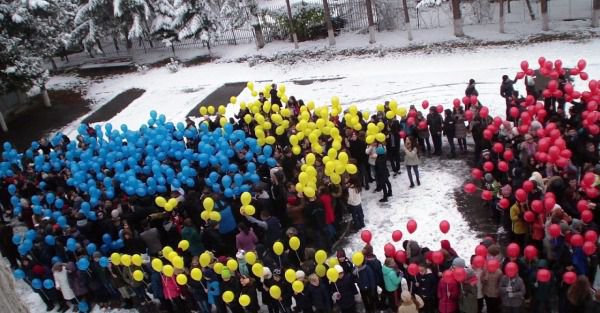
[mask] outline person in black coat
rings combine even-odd
[[[445,116],[443,126],[443,132],[447,139],[449,143],[451,151],[450,154],[451,159],[456,157],[456,155],[454,142],[455,132],[455,122],[456,122],[451,110],[446,108],[445,112]]]
[[[371,176],[371,172],[369,168],[368,158],[365,152],[367,148],[364,132],[358,134],[354,131],[348,140],[347,138],[347,146],[349,146],[349,150],[351,158],[355,159],[357,163],[358,168],[362,183],[366,190],[369,190],[369,183],[374,180]]]
[[[400,148],[401,144],[400,131],[400,122],[394,118],[389,124],[389,130],[387,138],[387,152],[388,158],[390,162],[393,173],[394,171],[394,176],[400,174],[401,159]]]
[[[245,312],[252,313],[257,313],[260,308],[258,301],[257,291],[256,288],[255,283],[253,279],[247,276],[242,275],[240,279],[240,284],[241,286],[240,290],[240,294],[244,294],[250,296],[250,304],[245,308]]]
[[[339,276],[338,280],[334,283],[331,289],[332,293],[332,298],[334,303],[338,305],[342,313],[356,313],[356,305],[354,297],[357,293],[354,277],[350,274],[345,274],[343,269],[340,265],[336,265],[335,268],[338,272]]]
[[[387,167],[387,160],[385,148],[382,145],[376,148],[377,157],[375,164],[375,172],[377,181],[377,185],[381,186],[383,193],[383,198],[378,201],[380,202],[388,202],[388,197],[392,197],[392,189],[391,184],[389,180],[389,171]]]
[[[414,293],[422,298],[424,303],[424,307],[422,308],[422,312],[435,312],[437,305],[436,294],[437,296],[437,278],[427,266],[424,262],[419,264],[419,272],[415,277],[409,276],[411,287]]]
[[[436,107],[430,107],[430,112],[427,116],[427,122],[432,139],[434,147],[434,155],[441,156],[442,140],[441,141],[442,136],[442,132],[443,122],[441,115],[436,111]]]
[[[278,95],[278,91],[277,86],[276,84],[272,84],[272,87],[270,91],[271,101],[271,105],[276,104],[280,106],[282,105],[280,97]]]
[[[332,308],[329,293],[326,286],[322,284],[318,276],[314,273],[309,276],[309,283],[306,287],[306,294],[308,295],[308,299],[314,308],[314,313],[322,313],[331,312]]]

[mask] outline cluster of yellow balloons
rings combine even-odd
[[[178,200],[175,198],[171,198],[168,200],[161,196],[159,196],[155,198],[155,204],[159,207],[163,208],[165,211],[169,212],[176,208],[178,204]]]
[[[240,213],[243,215],[250,215],[250,216],[254,215],[256,211],[255,207],[251,204],[252,197],[250,193],[248,192],[243,192],[240,197],[240,200],[242,205],[240,209]]]
[[[308,153],[305,157],[305,163],[301,167],[301,171],[298,176],[298,182],[295,187],[297,192],[301,192],[306,196],[310,198],[315,197],[316,193],[317,183],[317,177],[318,173],[314,165],[316,157],[313,153]]]
[[[215,109],[215,107],[211,105],[209,106],[201,106],[199,109],[199,113],[203,116],[210,115],[214,115],[217,113],[223,116],[226,112],[226,107],[223,105],[217,106],[219,107]],[[236,103],[237,101],[236,97],[231,97],[230,100],[234,101],[232,102],[230,103]]]
[[[217,211],[213,211],[214,207],[214,201],[212,198],[208,197],[203,200],[203,206],[205,210],[202,211],[200,217],[205,221],[207,221],[212,220],[216,222],[220,222],[221,218],[221,214]]]
[[[132,265],[137,266],[141,266],[143,261],[141,255],[137,254],[132,255],[116,253],[116,252],[111,254],[110,259],[111,263],[116,266],[122,265],[126,267],[130,267]]]

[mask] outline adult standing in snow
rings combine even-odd
[[[477,96],[479,95],[475,85],[476,85],[476,83],[474,79],[470,79],[467,87],[465,90],[465,96],[470,98],[472,96]],[[467,105],[466,103],[466,110],[469,110],[471,104],[469,101]],[[475,103],[473,103],[473,105],[478,105]]]
[[[401,158],[400,149],[401,143],[400,132],[401,128],[400,123],[395,117],[389,125],[389,130],[386,142],[387,142],[387,153],[393,173],[394,177],[400,174]]]
[[[355,160],[358,167],[358,172],[360,176],[362,184],[366,190],[369,190],[369,184],[372,180],[371,174],[368,161],[368,157],[366,153],[367,145],[365,141],[365,136],[364,132],[357,133],[353,131],[349,138],[350,139],[346,139],[346,146],[348,147],[350,155]]]
[[[429,140],[430,134],[429,127],[427,126],[427,122],[425,118],[422,113],[419,111],[417,111],[416,125],[420,125],[417,128],[417,133],[418,145],[420,148],[422,153],[425,154],[426,151],[429,156],[431,153],[431,145]],[[423,124],[420,122],[424,122],[424,127],[420,126]]]
[[[408,291],[408,285],[402,274],[397,267],[395,260],[392,258],[387,258],[382,266],[382,270],[384,282],[384,289],[382,295],[382,301],[386,308],[392,310],[392,312],[396,311],[398,304],[398,295],[403,291]]]
[[[75,298],[75,294],[71,287],[70,288],[67,270],[64,264],[60,262],[57,262],[52,269],[55,286],[55,288],[61,292],[64,300],[68,302],[69,301],[75,304],[77,300]]]
[[[420,297],[423,300],[424,306],[421,311],[424,313],[432,313],[436,311],[436,306],[437,278],[427,266],[426,262],[419,262],[419,272],[414,279],[415,280],[414,285],[411,289],[414,291],[415,295]]]
[[[438,283],[437,294],[439,300],[438,309],[440,313],[454,313],[458,311],[458,302],[460,294],[458,283],[453,279],[450,281],[444,281],[443,279]]]
[[[352,219],[354,230],[358,230],[365,227],[364,220],[364,216],[362,206],[362,202],[360,182],[358,177],[355,175],[350,178],[350,182],[347,184],[348,192],[347,208],[352,213]]]
[[[452,114],[452,112],[450,109],[446,109],[445,112],[445,116],[443,124],[443,133],[446,137],[450,146],[450,157],[455,159],[456,155],[456,154],[454,142],[455,134],[456,126],[455,128],[456,122],[455,118]]]
[[[511,81],[507,75],[503,75],[502,77],[502,81],[500,89],[500,94],[504,99],[505,97],[506,107],[506,119],[509,120],[511,119],[510,113],[510,109],[512,105],[514,98],[514,92],[515,94],[514,86],[516,79]]]
[[[434,148],[434,155],[441,156],[442,152],[441,153],[442,145],[442,140],[443,120],[440,114],[437,112],[436,107],[430,107],[430,112],[427,116],[427,122],[432,139]]]
[[[412,175],[412,171],[414,170],[417,185],[420,185],[419,171],[418,168],[420,161],[417,148],[415,147],[410,139],[407,139],[403,148],[405,156],[405,162],[410,183],[410,188],[413,188],[414,186]]]
[[[500,279],[500,291],[502,307],[504,312],[520,312],[524,302],[525,292],[525,285],[521,277],[517,276],[510,278],[505,275]]]
[[[282,105],[281,100],[278,94],[277,84],[272,84],[272,87],[270,91],[271,102],[272,106],[274,104],[276,104],[280,106]]]
[[[458,145],[462,153],[467,153],[467,148],[466,139],[467,131],[465,123],[465,114],[462,106],[453,108],[453,113],[455,121],[455,136],[458,142]]]
[[[385,148],[382,146],[376,148],[377,159],[376,157],[375,170],[377,182],[383,192],[383,198],[378,201],[381,202],[388,202],[388,197],[392,197],[392,188],[391,184],[389,180],[389,171],[387,167],[387,163],[386,152]]]

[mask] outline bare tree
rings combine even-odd
[[[457,37],[463,37],[464,35],[463,27],[463,23],[460,6],[460,0],[452,0],[453,23],[454,25],[454,35]]]
[[[596,27],[600,26],[599,22],[600,16],[600,0],[593,0],[592,22],[592,27]]]
[[[366,6],[368,21],[369,42],[371,44],[375,43],[375,30],[373,14],[372,8],[372,4],[371,0],[366,0]]]
[[[408,8],[407,4],[407,0],[402,0],[404,15],[404,22],[407,32],[408,40],[411,41],[413,40],[412,31],[410,21]]]
[[[550,29],[549,25],[548,6],[547,0],[542,0],[540,1],[541,5],[542,25],[542,29],[543,31],[547,31]]]
[[[327,0],[323,0],[324,12],[326,25],[328,32],[329,45],[334,47],[335,43],[335,36],[331,18],[329,6]]]
[[[505,29],[504,26],[505,22],[504,11],[504,0],[499,0],[499,32],[501,33],[505,33]]]
[[[286,0],[286,3],[288,16],[290,27],[290,29],[292,36],[295,48],[296,49],[300,48],[299,47],[297,35],[295,31],[294,22],[293,24],[293,19],[290,2],[289,0]]]
[[[534,19],[535,21],[535,15],[532,8],[530,0],[525,0],[525,2],[527,6],[530,16],[533,22]]]

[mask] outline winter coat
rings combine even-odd
[[[517,201],[510,209],[510,216],[512,223],[512,231],[513,233],[518,235],[525,234],[527,233],[528,229],[527,223],[523,220],[523,215],[525,211],[520,206],[518,202]]]
[[[478,309],[477,296],[477,285],[475,284],[463,283],[461,287],[461,292],[459,302],[459,306],[460,312],[467,313],[477,313]]]
[[[160,236],[159,231],[155,228],[151,228],[141,233],[140,234],[141,239],[144,241],[145,245],[148,249],[148,254],[153,256],[158,255],[159,251],[161,251],[162,247],[162,244],[160,240]]]
[[[449,284],[444,282],[445,281],[440,281],[438,285],[437,294],[439,300],[438,309],[440,313],[453,313],[458,311],[458,302],[460,294],[459,287],[457,282],[453,282]]]
[[[387,167],[387,160],[386,156],[382,154],[383,155],[378,155],[376,160],[375,167],[375,173],[377,181],[381,181],[385,182],[386,178],[389,177],[389,171]]]
[[[254,284],[253,283],[246,286],[242,286],[240,290],[241,293],[249,296],[251,301],[247,309],[250,312],[257,312],[260,308],[258,301],[257,290]],[[271,296],[265,295],[264,293],[262,294],[269,297]]]
[[[207,292],[208,300],[208,304],[213,305],[214,305],[218,302],[221,295],[220,289],[218,281],[213,280],[211,281],[207,281],[206,285],[208,290]]]
[[[311,284],[308,284],[306,289],[307,289],[306,293],[308,296],[309,300],[314,308],[319,311],[331,311],[331,306],[330,299],[328,291],[324,284],[319,284],[319,286],[315,286]]]
[[[442,133],[443,121],[442,117],[439,113],[436,112],[427,114],[427,123],[429,127],[429,131],[433,134]]]
[[[405,154],[405,164],[408,166],[417,166],[420,164],[420,160],[418,154],[418,149],[415,147],[413,147],[412,151],[410,151],[404,147],[403,146],[403,150]]]
[[[449,138],[455,138],[456,123],[455,118],[451,115],[449,115],[445,117],[443,124],[443,131],[445,136]]]
[[[167,277],[163,275],[162,274],[161,279],[163,291],[163,295],[166,300],[171,300],[175,299],[179,297],[181,293],[181,291],[179,287],[176,282],[175,277]]]
[[[221,216],[221,219],[219,223],[219,230],[220,234],[228,234],[234,231],[237,227],[237,223],[233,214],[232,210],[230,206],[227,206],[219,212]]]
[[[239,252],[239,250],[250,251],[254,251],[256,247],[256,243],[258,242],[257,236],[256,235],[252,229],[250,229],[247,234],[243,232],[238,233],[236,236],[236,247]]]
[[[330,289],[333,292],[339,291],[341,298],[338,300],[336,300],[336,304],[343,309],[351,308],[355,306],[354,296],[358,293],[354,281],[354,277],[348,274],[344,274],[344,276],[335,283],[335,287]]]
[[[415,294],[419,295],[423,300],[423,301],[427,303],[435,300],[437,290],[436,283],[437,285],[437,280],[434,274],[428,269],[425,274],[417,274],[415,283],[412,288]]]
[[[375,291],[377,287],[376,279],[373,270],[366,263],[361,266],[356,268],[355,273],[357,283],[358,287],[361,291],[361,292],[366,291]]]
[[[382,270],[385,288],[386,291],[391,292],[395,292],[398,288],[402,281],[402,277],[393,269],[384,265],[382,265]]]
[[[520,277],[510,278],[504,275],[500,280],[500,292],[502,304],[504,307],[508,307],[515,308],[522,307],[524,301],[525,291],[525,286],[523,281]]]
[[[454,115],[455,123],[455,137],[461,139],[466,138],[467,130],[465,123],[465,118],[463,113],[457,113]]]
[[[201,235],[194,226],[190,227],[184,227],[182,231],[182,239],[189,241],[189,250],[192,255],[196,256],[201,254],[205,249],[202,243],[202,239]]]
[[[75,295],[75,296],[80,297],[86,295],[88,291],[89,276],[84,272],[78,270],[73,262],[69,262],[67,265],[68,275],[67,273],[69,284]]]
[[[375,278],[375,281],[376,285],[382,288],[384,287],[383,275],[381,262],[374,256],[365,256],[365,261],[366,265],[370,267],[372,271]]]
[[[75,296],[74,292],[69,284],[68,276],[66,268],[63,266],[61,271],[53,271],[53,276],[55,284],[56,289],[61,291],[63,298],[68,301],[73,299],[76,297]]]
[[[483,271],[481,279],[483,287],[483,292],[484,296],[492,298],[498,298],[500,295],[500,280],[502,277],[502,272],[499,270],[493,273],[489,273],[487,270]]]

